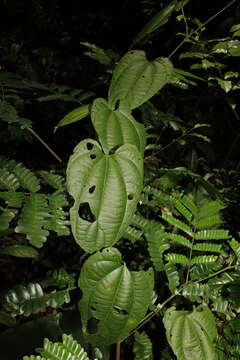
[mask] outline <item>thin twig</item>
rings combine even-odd
[[[61,163],[62,163],[62,159],[56,154],[42,138],[31,128],[29,127],[25,127],[32,135],[36,137],[45,148],[47,148],[48,151]]]
[[[198,28],[194,30],[189,33],[188,35],[186,34],[185,38],[181,41],[179,45],[174,49],[168,57],[169,58],[171,58],[185,42],[185,41],[200,30],[204,27],[215,18],[224,11],[235,2],[236,2],[236,0],[232,0],[232,1],[215,14],[212,16],[206,21],[202,24],[197,27]]]

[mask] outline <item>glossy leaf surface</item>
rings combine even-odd
[[[145,315],[151,300],[153,288],[153,273],[151,269],[147,271],[131,272],[122,261],[121,255],[117,249],[113,248],[107,248],[102,251],[95,254],[88,258],[82,268],[79,281],[79,285],[83,293],[83,296],[80,302],[80,307],[83,329],[89,341],[97,345],[103,344],[108,345],[113,343],[127,336],[131,330],[135,328]]]
[[[170,81],[173,71],[173,67],[171,61],[166,58],[159,58],[153,61],[147,61],[145,51],[131,51],[121,58],[113,73],[113,75],[109,90],[108,96],[110,105],[113,109],[116,108],[119,101],[119,107],[123,109],[133,109],[138,107],[155,95],[164,85]]]
[[[79,143],[75,149],[74,153],[70,158],[67,170],[67,184],[69,193],[74,199],[74,205],[70,211],[70,218],[73,234],[77,243],[87,252],[93,252],[102,248],[113,245],[124,233],[130,222],[140,196],[143,178],[143,161],[141,155],[135,146],[128,144],[119,147],[114,154],[108,155],[103,154],[99,144],[95,141],[87,139]]]

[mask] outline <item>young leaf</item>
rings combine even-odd
[[[153,287],[153,273],[152,269],[146,271],[130,272],[123,261],[122,263],[121,255],[117,249],[113,248],[107,248],[98,252],[88,258],[84,264],[80,274],[79,285],[83,293],[83,296],[79,303],[80,308],[83,330],[89,342],[98,345],[108,345],[116,342],[127,336],[131,330],[135,328],[145,315],[148,307],[151,302]]]
[[[134,336],[135,340],[133,347],[133,351],[135,354],[134,360],[152,360],[153,358],[152,349],[152,345],[151,341],[145,332],[135,332]]]
[[[166,58],[159,58],[152,62],[146,59],[146,55],[144,51],[130,51],[122,57],[114,71],[108,94],[109,105],[114,109],[119,101],[119,108],[130,110],[138,107],[155,95],[162,87],[168,83],[171,78],[173,70],[173,64]]]
[[[136,121],[130,113],[120,109],[113,110],[109,105],[106,100],[99,98],[94,101],[91,112],[91,116],[94,127],[97,133],[101,144],[106,155],[114,147],[128,143],[136,146],[142,155],[143,155],[146,143],[146,134],[144,126]]]
[[[73,234],[77,243],[87,252],[93,252],[107,246],[114,245],[124,233],[130,222],[139,199],[142,188],[143,174],[143,162],[140,154],[135,146],[128,144],[124,145],[117,149],[115,153],[110,155],[103,154],[98,143],[90,139],[86,139],[79,144],[75,149],[74,153],[70,158],[67,170],[67,184],[69,193],[75,200],[74,205],[70,211],[70,218]]]
[[[180,360],[187,360],[191,359],[206,360],[206,359],[217,360],[215,346],[213,342],[217,335],[217,331],[214,317],[208,307],[202,305],[191,311],[178,311],[173,307],[167,310],[163,320],[166,331],[167,339],[176,356]]]
[[[86,104],[88,105],[83,105],[73,110],[66,115],[65,115],[63,119],[61,119],[55,128],[55,130],[59,127],[65,126],[69,124],[74,123],[83,119],[86,117],[90,114],[90,104]]]

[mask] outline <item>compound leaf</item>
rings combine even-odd
[[[178,360],[203,360],[207,359],[216,360],[217,356],[213,342],[217,335],[217,331],[214,317],[208,307],[200,305],[192,311],[178,311],[173,307],[167,310],[163,320],[166,331],[167,339],[175,354]]]
[[[26,234],[28,239],[30,243],[38,248],[41,248],[46,240],[49,233],[44,227],[47,225],[47,219],[50,215],[49,216],[48,210],[47,197],[43,194],[39,194],[33,193],[27,200],[23,208],[23,210],[17,226],[15,229],[16,232]]]
[[[4,297],[4,302],[3,304],[6,310],[10,312],[12,316],[23,315],[27,316],[40,310],[49,307],[55,308],[61,305],[70,301],[69,291],[67,289],[65,290],[54,291],[48,294],[44,294],[43,290],[39,283],[30,283],[26,285],[18,285],[13,288],[6,293]]]
[[[145,52],[137,50],[135,51],[130,51],[122,57],[114,71],[108,94],[109,105],[114,109],[116,108],[118,101],[120,108],[133,109],[138,107],[155,95],[160,89],[170,81],[173,71],[173,67],[171,61],[166,58],[159,58],[152,62],[147,60]]]
[[[135,146],[126,144],[118,148],[114,154],[108,155],[103,154],[99,145],[96,141],[86,139],[79,144],[75,149],[74,153],[70,158],[67,170],[67,184],[69,193],[75,200],[74,205],[70,211],[70,218],[73,234],[77,243],[87,252],[93,252],[104,247],[110,246],[117,242],[127,229],[137,205],[142,188],[143,174],[143,161],[141,155]]]
[[[130,272],[124,263],[122,262],[121,255],[117,249],[113,248],[107,248],[98,252],[88,258],[82,268],[79,281],[79,285],[83,293],[83,297],[80,301],[80,308],[83,330],[89,342],[98,345],[109,345],[118,341],[127,336],[132,329],[134,329],[143,318],[151,301],[153,289],[153,273],[152,269],[146,271]]]
[[[120,108],[120,109],[113,110],[110,106],[105,99],[99,98],[94,101],[91,112],[92,121],[99,138],[101,144],[105,153],[109,153],[110,150],[115,147],[126,143],[135,145],[143,156],[146,143],[146,134],[144,126],[136,121],[132,115],[128,112]]]

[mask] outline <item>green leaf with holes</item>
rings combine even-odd
[[[178,360],[207,360],[205,359],[217,360],[217,356],[215,350],[214,340],[217,335],[217,331],[214,316],[207,306],[201,305],[192,311],[179,311],[172,307],[166,311],[163,321],[165,326],[167,339]]]
[[[128,335],[130,331],[136,327],[145,315],[149,305],[151,304],[151,300],[153,288],[153,273],[152,269],[137,272],[129,270],[126,265],[122,260],[120,252],[115,248],[107,248],[98,252],[88,258],[82,268],[79,281],[79,285],[83,293],[83,296],[80,302],[80,308],[83,330],[89,342],[98,345],[109,345],[122,339]]]
[[[130,144],[126,144],[120,147],[112,154],[104,154],[100,146],[97,142],[90,139],[87,139],[79,143],[69,161],[67,169],[67,183],[68,191],[74,200],[74,204],[70,211],[70,220],[73,234],[76,241],[86,252],[93,252],[107,246],[111,246],[119,240],[126,230],[135,211],[140,195],[142,189],[143,175],[143,161],[141,155],[136,147]]]
[[[136,121],[132,115],[128,112],[121,109],[113,110],[105,99],[99,98],[94,101],[91,112],[92,121],[99,138],[101,144],[105,153],[107,153],[113,148],[120,145],[126,144],[126,143],[135,145],[143,155],[146,143],[146,134],[144,126]]]
[[[117,107],[119,101],[119,107],[123,109],[133,109],[138,107],[155,95],[160,89],[170,81],[173,73],[173,66],[171,62],[168,58],[158,58],[153,61],[148,61],[144,51],[137,50],[135,51],[130,51],[124,56],[120,60],[114,71],[108,94],[109,105],[114,109]]]

